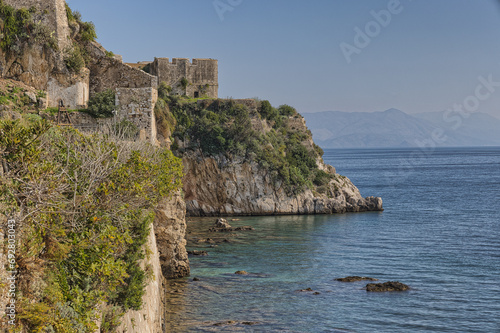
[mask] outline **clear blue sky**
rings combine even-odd
[[[268,99],[275,105],[286,103],[296,107],[301,113],[331,110],[348,111],[376,111],[394,108],[410,113],[444,110],[467,100],[472,109],[500,116],[500,0],[399,0],[377,0],[216,0],[144,0],[140,1],[116,0],[68,0],[68,5],[82,13],[84,19],[95,22],[99,41],[108,49],[123,56],[126,62],[151,60],[155,57],[215,58],[219,60],[220,97],[246,98],[253,97]],[[355,27],[365,30],[367,23],[371,29],[371,43],[351,55],[351,63],[347,62],[340,45],[346,43],[355,46]],[[392,7],[391,22],[384,27],[375,20],[370,11],[386,10]],[[480,99],[466,99],[474,95],[481,75],[487,80],[489,75],[499,86],[479,88]],[[214,3],[225,4],[232,9],[217,13]]]

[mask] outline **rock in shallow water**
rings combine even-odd
[[[371,283],[366,285],[366,291],[373,292],[378,292],[397,291],[405,291],[410,289],[410,287],[409,286],[404,284],[397,281],[387,281],[389,282],[381,283]]]
[[[241,270],[243,271],[236,271],[235,274],[240,275],[249,275],[249,273],[245,271]]]
[[[220,218],[215,222],[215,227],[218,228],[231,228],[231,224],[230,226],[226,219]]]
[[[341,278],[337,278],[336,281],[345,282],[354,282],[366,280],[371,281],[378,281],[378,279],[369,277],[351,276],[347,276],[349,277]]]

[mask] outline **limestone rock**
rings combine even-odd
[[[163,200],[157,208],[155,220],[154,224],[162,268],[163,275],[168,279],[179,278],[188,276],[190,272],[188,254],[185,248],[186,243],[185,236],[186,229],[185,214],[185,205],[180,193],[176,193],[172,198]]]
[[[185,173],[184,188],[187,211],[188,216],[266,215],[285,214],[324,214],[383,210],[381,198],[375,197],[363,198],[358,190],[348,178],[335,174],[330,183],[328,194],[318,194],[308,189],[297,195],[288,195],[281,183],[275,183],[270,173],[256,162],[237,157],[229,158],[222,155],[206,158],[194,152],[184,154],[183,161]]]
[[[25,92],[25,94],[30,100],[30,102],[34,104],[37,103],[37,97],[35,93],[31,92],[27,91],[29,92]]]
[[[218,228],[231,228],[231,224],[230,226],[226,219],[220,218],[216,220],[215,227]]]
[[[115,332],[131,332],[158,333],[163,332],[164,316],[165,311],[164,304],[164,291],[163,284],[164,279],[161,268],[155,236],[154,226],[150,231],[147,242],[147,247],[152,253],[152,255],[144,259],[140,266],[144,269],[147,263],[151,268],[155,277],[148,280],[146,285],[142,308],[138,311],[130,310],[124,314],[120,321],[121,323]]]

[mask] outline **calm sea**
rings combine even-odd
[[[447,148],[428,151],[406,149],[326,150],[324,160],[353,181],[365,196],[374,195],[383,197],[385,212],[321,216],[252,217],[229,222],[234,226],[251,225],[256,230],[227,235],[210,235],[215,241],[228,240],[213,247],[196,241],[207,236],[201,232],[213,224],[214,219],[190,219],[188,250],[208,250],[209,256],[191,258],[192,274],[189,279],[171,282],[168,294],[169,309],[167,328],[169,332],[228,332],[232,331],[255,332],[500,332],[500,148]],[[369,293],[362,289],[366,282],[342,283],[334,279],[351,275],[369,276],[385,281],[399,281],[412,286],[412,291],[396,293]],[[233,273],[240,269],[254,274],[239,277]],[[296,291],[310,287],[319,293]],[[201,281],[191,281],[195,276]]]

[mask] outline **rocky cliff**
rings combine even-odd
[[[168,279],[179,278],[188,276],[190,272],[188,256],[185,246],[187,241],[185,240],[186,226],[185,218],[186,212],[186,206],[181,194],[177,192],[171,199],[163,200],[157,208],[156,212],[156,216],[154,224],[156,237],[159,253],[159,257],[164,277]]]
[[[270,172],[254,161],[248,161],[243,158],[230,159],[224,156],[203,158],[200,154],[195,153],[184,156],[183,161],[186,174],[184,181],[184,187],[187,211],[190,216],[247,215],[296,214],[324,214],[369,211],[382,211],[382,198],[372,197],[363,198],[354,184],[346,177],[335,174],[329,185],[328,193],[320,194],[310,189],[296,195],[288,194],[281,182],[274,182]]]
[[[267,101],[243,100],[231,100],[199,101],[196,105],[179,103],[171,99],[170,110],[177,119],[177,128],[174,133],[175,144],[178,154],[182,156],[185,174],[183,181],[185,195],[187,214],[191,216],[302,214],[324,214],[383,210],[381,197],[362,197],[359,191],[349,179],[336,173],[335,168],[325,164],[322,158],[323,151],[313,141],[304,119],[294,108],[284,105],[274,109]],[[204,125],[197,128],[199,122]]]
[[[142,268],[152,273],[151,277],[146,286],[143,298],[143,308],[138,311],[129,311],[122,317],[120,326],[116,329],[116,333],[159,333],[164,332],[165,308],[165,279],[181,278],[190,275],[188,255],[185,247],[186,243],[185,236],[186,229],[185,214],[185,204],[179,191],[170,198],[163,200],[156,209],[155,221],[151,228],[146,246],[150,253],[142,264]]]

